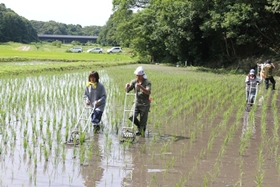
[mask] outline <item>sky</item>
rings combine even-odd
[[[67,0],[69,1],[63,0],[0,0],[0,3],[4,3],[6,7],[11,9],[19,15],[29,20],[44,21],[46,22],[52,20],[60,23],[71,24],[78,24],[82,26],[104,26],[112,13],[112,0]]]

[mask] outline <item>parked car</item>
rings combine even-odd
[[[120,47],[112,47],[112,48],[107,50],[107,53],[121,53],[122,52],[122,48]]]
[[[87,53],[103,53],[103,49],[98,47],[96,48],[92,48],[87,50]]]
[[[75,53],[79,53],[83,52],[83,48],[81,47],[74,47],[72,48],[68,51]]]

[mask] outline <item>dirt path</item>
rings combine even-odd
[[[18,50],[27,51],[30,49],[30,46],[22,46],[18,48]]]

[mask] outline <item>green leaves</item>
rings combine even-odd
[[[275,0],[256,0],[248,2],[241,0],[237,1],[229,0],[211,0],[207,1],[199,0],[177,0],[173,1],[169,0],[155,0],[151,1],[131,0],[114,0],[113,3],[115,8],[114,21],[116,24],[114,35],[119,43],[130,46],[134,53],[143,57],[148,56],[159,62],[168,61],[175,64],[179,61],[184,62],[186,59],[194,65],[198,65],[205,64],[210,61],[217,61],[217,67],[226,65],[241,57],[255,55],[256,51],[260,51],[273,49],[275,52],[279,47],[280,35],[278,34],[280,30],[280,20],[279,11],[280,3]]]

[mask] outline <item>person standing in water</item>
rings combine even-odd
[[[137,130],[136,135],[139,136],[145,136],[146,126],[147,126],[148,114],[150,107],[150,102],[149,97],[151,93],[151,82],[147,79],[147,75],[146,75],[142,66],[139,66],[134,72],[135,76],[136,74],[136,79],[132,80],[131,82],[126,84],[125,89],[126,92],[131,92],[129,91],[134,90],[136,94],[136,103],[134,103],[132,107],[132,112],[135,106],[135,113],[131,112],[129,118],[137,126]],[[140,115],[140,119],[136,118]],[[134,115],[134,119],[133,121],[133,117]]]
[[[91,122],[93,123],[94,127],[94,131],[96,132],[100,130],[100,126],[99,123],[101,120],[102,115],[106,104],[106,93],[104,85],[100,82],[99,81],[99,76],[98,72],[94,71],[93,71],[89,74],[88,78],[88,82],[85,89],[84,95],[84,99],[87,105],[90,105],[93,109],[94,107],[94,112],[91,117]]]

